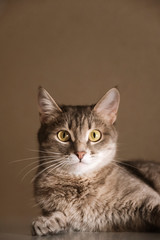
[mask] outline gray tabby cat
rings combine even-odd
[[[155,231],[160,230],[160,165],[152,162],[116,162],[116,157],[117,133],[114,125],[120,101],[120,94],[116,88],[110,89],[96,105],[86,106],[58,106],[45,89],[40,87],[38,97],[41,126],[38,133],[39,147],[39,167],[34,182],[34,192],[36,200],[42,211],[42,215],[35,219],[32,225],[34,235],[41,235],[54,234],[63,231]]]

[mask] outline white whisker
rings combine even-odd
[[[64,162],[60,163],[55,166],[55,164],[52,164],[52,165],[44,169],[42,171],[37,174],[36,175],[34,178],[32,178],[31,183],[33,183],[33,182],[38,176],[41,175],[44,171],[48,170],[49,168],[52,168],[52,170],[55,169],[60,166]],[[51,167],[54,167],[54,168]],[[54,166],[55,166],[55,167]]]
[[[42,166],[46,164],[54,161],[54,165],[53,163],[54,166],[57,162],[60,162],[58,161],[62,159],[61,157],[60,159],[52,160],[45,162],[34,167],[30,170],[22,177],[22,182],[28,174],[36,169],[40,166]]]
[[[38,161],[35,161],[31,163],[26,166],[20,170],[19,175],[26,169],[31,166],[37,163],[37,166],[35,167],[38,167]]]
[[[37,204],[32,205],[32,208],[38,207],[39,205],[39,203],[35,203]]]
[[[58,168],[63,166],[67,163],[63,162],[57,166],[56,167],[51,169],[52,170],[48,172],[47,175],[51,173],[51,172],[57,168]]]
[[[21,174],[24,170],[33,165],[37,163],[38,165],[38,166],[36,167],[43,165],[40,163],[39,165],[38,162],[39,161],[35,161],[31,163],[26,166],[21,170],[19,174]],[[51,158],[44,158],[43,160],[50,160],[46,162],[43,164],[47,163],[46,164],[50,162],[55,162],[61,160],[61,158],[57,159]],[[39,159],[41,160],[43,159]]]

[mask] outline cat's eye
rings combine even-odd
[[[89,134],[89,140],[93,142],[96,142],[100,140],[101,138],[101,132],[98,130],[92,130]]]
[[[64,130],[60,130],[62,131],[59,131],[57,135],[59,140],[63,142],[66,142],[70,140],[70,133],[69,135],[68,131]]]

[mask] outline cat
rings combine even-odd
[[[64,231],[160,231],[160,164],[151,162],[134,161],[124,162],[116,162],[117,133],[115,125],[120,99],[120,92],[115,88],[110,89],[95,105],[83,106],[74,106],[58,105],[44,88],[40,87],[38,93],[38,97],[39,111],[41,126],[38,133],[39,151],[39,166],[34,179],[34,193],[36,201],[42,211],[42,215],[36,218],[32,224],[32,231],[33,235],[40,235],[55,234]]]

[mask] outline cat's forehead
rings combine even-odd
[[[92,112],[92,106],[75,106],[71,107],[66,107],[64,112],[61,114],[64,114],[64,127],[69,130],[75,133],[80,134],[85,132],[91,129],[97,128],[102,128],[104,127],[101,120],[97,118],[96,119],[94,115]]]
[[[90,129],[93,123],[92,123],[91,119],[88,118],[84,116],[80,117],[77,116],[77,117],[70,119],[69,123],[67,120],[66,125],[67,126],[69,130],[77,130],[79,131],[86,130]]]
[[[65,123],[68,127],[70,129],[85,128],[91,128],[91,125],[93,121],[92,116],[92,107],[90,106],[62,106],[62,113],[64,117],[65,121]]]

